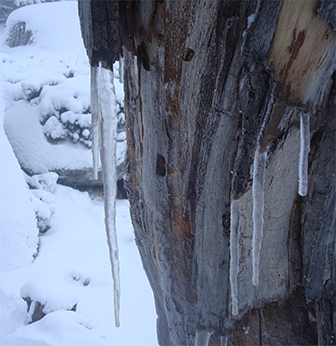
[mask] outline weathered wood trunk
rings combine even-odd
[[[332,26],[335,4],[331,1],[220,1],[169,0],[163,1],[119,1],[119,32],[125,64],[124,76],[126,125],[128,142],[126,183],[137,244],[154,294],[158,318],[158,338],[161,345],[194,345],[196,331],[213,331],[209,344],[218,345],[226,340],[233,345],[334,344],[336,324],[335,292],[336,282],[335,207],[336,164],[335,87],[335,64],[336,36]],[[264,193],[265,199],[263,237],[260,258],[260,280],[257,286],[252,285],[252,178],[254,154],[257,149],[267,153]],[[238,286],[238,316],[231,315],[230,270],[230,204],[235,198],[241,202],[240,223]],[[298,173],[300,146],[300,113],[310,118],[310,151],[308,164],[309,182],[307,196],[298,196]]]

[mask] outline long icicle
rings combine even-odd
[[[232,310],[232,314],[237,317],[238,313],[238,280],[239,258],[239,237],[240,219],[241,203],[239,199],[235,200],[232,200],[231,204],[230,229],[230,282],[231,292]]]
[[[91,66],[91,123],[92,143],[92,147],[93,169],[93,173],[94,179],[98,180],[99,160],[99,117],[98,94],[98,82],[97,78],[98,66]]]
[[[120,325],[120,279],[119,274],[120,270],[119,261],[119,255],[116,228],[116,199],[117,187],[116,164],[116,147],[117,143],[116,139],[117,131],[117,105],[113,77],[113,72],[104,68],[100,67],[98,79],[98,95],[100,115],[100,149],[102,165],[104,190],[105,224],[113,279],[114,285],[114,304],[115,324],[118,328]]]
[[[308,160],[310,149],[310,136],[309,115],[301,111],[300,114],[300,147],[299,170],[299,186],[298,193],[302,196],[306,196],[308,188]]]
[[[264,220],[263,216],[264,212],[264,185],[265,175],[267,156],[267,152],[261,153],[259,150],[259,146],[258,146],[255,153],[254,163],[253,182],[253,186],[252,190],[253,196],[253,230],[252,253],[253,275],[252,281],[253,285],[258,285],[259,281],[259,274],[260,256],[261,246],[263,234],[263,226]]]

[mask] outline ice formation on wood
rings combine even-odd
[[[209,341],[212,334],[212,332],[206,331],[202,331],[200,332],[196,332],[195,342],[195,346],[207,346],[209,345]]]
[[[308,159],[310,148],[310,135],[309,118],[309,114],[302,112],[300,114],[300,147],[299,170],[299,187],[298,192],[300,196],[306,196],[308,188]]]
[[[227,336],[221,336],[220,338],[221,342],[221,346],[227,346],[227,342],[228,340]]]
[[[100,136],[99,140],[102,165],[104,192],[105,223],[112,273],[114,284],[114,299],[115,321],[116,326],[119,327],[120,323],[119,319],[120,297],[119,259],[116,228],[116,204],[117,182],[116,168],[117,124],[117,104],[113,79],[113,72],[104,68],[100,67],[98,69],[97,80],[99,124],[99,132]]]
[[[91,66],[91,122],[92,144],[93,171],[94,179],[98,180],[99,158],[99,119],[98,96],[98,92],[97,77],[98,67],[94,66]]]
[[[264,211],[264,185],[266,165],[267,156],[267,152],[261,153],[258,147],[255,153],[254,163],[253,182],[253,187],[252,191],[253,195],[253,231],[252,252],[253,272],[253,276],[252,281],[254,285],[258,285],[259,281],[259,267],[261,246],[263,234],[263,225],[264,221],[263,217]]]
[[[120,57],[119,62],[119,79],[120,83],[123,83],[124,82],[123,78],[124,74],[124,58],[122,57]]]
[[[230,281],[231,293],[232,309],[232,313],[235,317],[238,313],[238,283],[237,285],[238,277],[239,255],[239,239],[240,217],[241,203],[239,199],[235,200],[232,200],[231,205],[230,242]]]

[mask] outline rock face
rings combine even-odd
[[[335,272],[335,158],[335,63],[336,37],[327,15],[318,17],[319,6],[331,7],[323,1],[262,1],[183,1],[119,1],[119,32],[124,54],[125,111],[128,148],[127,155],[127,186],[136,238],[143,263],[154,293],[158,318],[158,338],[161,345],[194,345],[196,332],[211,331],[210,346],[228,343],[233,345],[326,344],[335,344]],[[263,235],[260,257],[259,285],[252,285],[253,198],[252,193],[254,155],[256,150],[267,153],[264,192],[265,201]],[[230,203],[239,199],[241,205],[238,254],[238,315],[232,315],[230,276]],[[310,151],[308,159],[308,194],[303,197],[297,194],[300,154],[300,115],[310,118]]]

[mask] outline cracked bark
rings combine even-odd
[[[328,1],[262,1],[256,2],[234,1],[119,1],[119,33],[125,60],[125,110],[128,147],[127,156],[127,187],[136,239],[145,269],[154,293],[158,319],[158,338],[161,345],[193,345],[196,331],[212,331],[210,345],[220,344],[220,336],[228,337],[228,344],[320,344],[334,340],[335,332],[335,116],[334,56],[336,48],[336,38],[328,16]],[[264,233],[260,263],[260,284],[255,288],[251,281],[252,194],[251,189],[254,153],[260,133],[260,148],[268,151],[265,187]],[[230,196],[241,199],[240,256],[238,283],[239,312],[236,319],[231,314],[229,283],[229,250]],[[309,183],[307,197],[298,197],[299,114],[302,110],[310,114],[311,150],[309,157]]]

